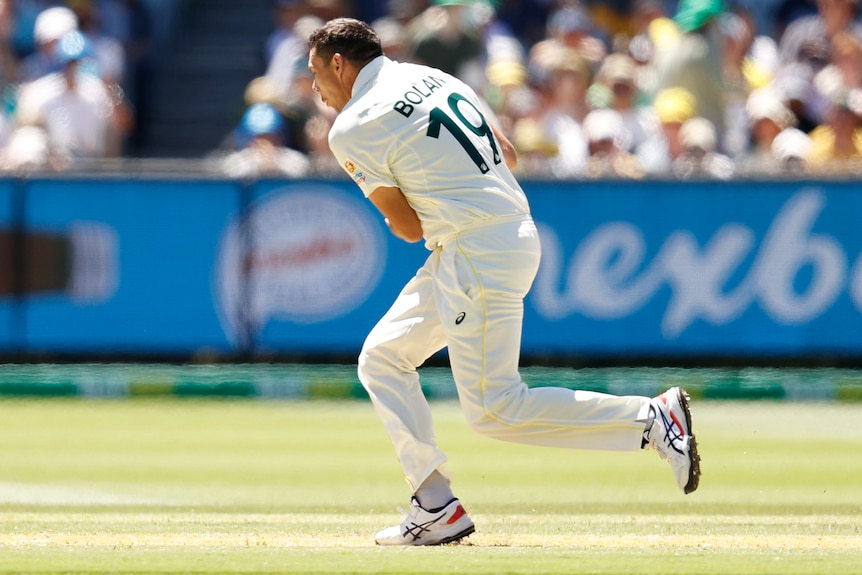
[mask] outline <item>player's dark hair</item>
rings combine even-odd
[[[313,32],[309,38],[309,49],[314,49],[321,60],[328,63],[335,53],[339,53],[346,59],[356,66],[361,68],[375,58],[383,54],[380,40],[372,28],[364,22],[350,18],[338,18],[329,21],[325,25]]]

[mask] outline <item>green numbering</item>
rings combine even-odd
[[[448,105],[457,119],[473,133],[480,137],[487,137],[493,153],[493,160],[495,165],[502,162],[493,133],[481,112],[468,100],[460,94],[454,93],[448,97]],[[439,138],[440,126],[444,125],[461,145],[483,174],[487,173],[490,169],[486,161],[479,151],[451,116],[436,106],[431,111],[429,115],[430,120],[426,135],[435,138]],[[459,107],[459,102],[464,102],[472,108],[481,120],[481,124],[477,126],[473,125],[462,113]]]

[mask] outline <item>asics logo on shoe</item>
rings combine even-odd
[[[676,442],[679,441],[684,441],[685,433],[679,422],[673,413],[669,413],[671,421],[670,423],[663,413],[662,415],[665,426],[666,433],[665,434],[665,441],[676,451],[680,454],[684,454],[683,450],[677,447]]]
[[[412,536],[414,542],[415,541],[421,538],[423,534],[429,532],[431,527],[443,518],[443,513],[439,516],[426,522],[420,524],[414,523],[404,526],[404,537]]]
[[[684,455],[683,449],[677,447],[677,442],[684,442],[685,436],[685,430],[673,412],[669,411],[666,413],[662,410],[656,410],[660,413],[665,431],[664,441],[679,454]],[[661,400],[666,404],[666,398],[662,397]]]

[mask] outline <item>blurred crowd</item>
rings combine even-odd
[[[41,0],[0,0],[0,171],[22,171],[37,169],[63,170],[79,159],[117,157],[127,153],[132,145],[135,124],[145,120],[144,96],[152,37],[150,6],[142,0],[71,0],[64,2]]]
[[[378,33],[390,58],[427,64],[458,76],[485,98],[487,115],[510,137],[520,154],[519,174],[533,178],[563,179],[671,177],[675,178],[840,177],[862,174],[862,16],[855,0],[272,0],[272,33],[261,42],[261,73],[244,90],[245,113],[231,136],[207,160],[231,177],[324,175],[337,172],[326,139],[334,115],[314,93],[307,65],[307,38],[322,22],[341,15],[367,19]],[[44,167],[61,170],[80,159],[135,156],[137,127],[146,121],[146,89],[152,44],[153,4],[168,0],[0,0],[0,171]]]
[[[372,22],[390,58],[427,64],[454,74],[472,86],[487,101],[487,112],[511,139],[522,157],[517,172],[533,178],[721,178],[844,177],[862,173],[862,24],[856,0],[764,0],[752,3],[715,0],[635,0],[631,1],[541,0],[390,0]],[[356,6],[341,0],[275,0],[275,29],[265,44],[266,72],[249,85],[244,98],[250,109],[265,107],[274,113],[268,126],[250,129],[247,117],[237,131],[240,147],[256,146],[258,163],[234,162],[229,171],[235,175],[251,169],[291,175],[336,171],[325,141],[333,113],[320,105],[307,70],[306,37],[325,20],[338,15],[358,16]],[[278,164],[272,147],[286,147],[300,154]]]

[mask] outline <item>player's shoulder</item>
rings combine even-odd
[[[355,116],[342,112],[335,117],[329,131],[328,138],[330,145],[340,144],[353,139],[352,135],[355,131],[357,124],[357,119]]]
[[[381,74],[380,80],[375,87],[376,97],[382,101],[391,102],[390,109],[398,112],[399,106],[403,105],[411,108],[428,101],[433,95],[458,93],[475,103],[480,99],[470,86],[460,79],[440,69],[417,63],[391,61],[393,65],[385,67]]]
[[[440,83],[462,85],[463,81],[457,77],[438,68],[433,67],[418,63],[404,62],[397,63],[404,67],[398,71],[404,77],[414,79],[419,78],[419,79],[431,77],[437,79]]]

